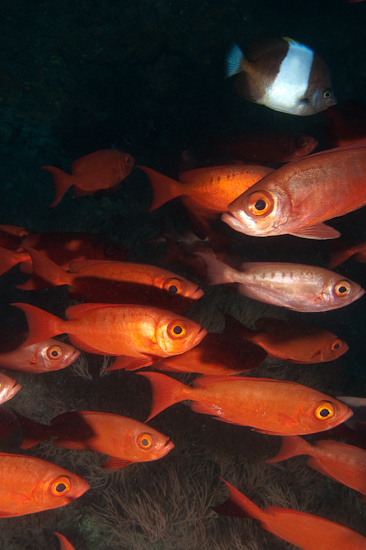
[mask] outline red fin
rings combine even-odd
[[[132,461],[124,460],[119,458],[113,457],[111,457],[105,461],[102,465],[102,468],[109,469],[113,469],[122,468],[134,463]]]
[[[65,322],[61,319],[41,309],[30,304],[20,303],[13,303],[12,305],[22,310],[26,314],[28,325],[28,338],[22,343],[21,347],[28,346],[42,341],[57,335],[63,334],[65,332],[63,326]]]
[[[2,247],[0,247],[0,275],[6,272],[19,263],[25,259],[20,254],[15,251],[10,250]]]
[[[59,204],[67,190],[73,185],[73,179],[70,175],[55,167],[51,166],[43,166],[42,169],[49,171],[52,175],[54,179],[55,189],[55,198],[53,202],[48,207],[53,207]]]
[[[23,441],[19,448],[24,449],[28,449],[49,438],[55,435],[55,431],[52,427],[34,421],[22,415],[16,411],[14,412],[22,428],[23,434]]]
[[[86,343],[77,336],[74,334],[69,334],[69,339],[72,344],[77,348],[86,352],[99,355],[108,355],[105,351],[95,348]]]
[[[45,281],[55,286],[66,285],[72,285],[72,277],[68,273],[47,257],[45,253],[28,247],[23,247],[29,254],[32,260],[33,266],[33,270],[34,274],[40,277]]]
[[[75,550],[74,548],[68,540],[62,535],[56,532],[54,532],[54,534],[58,539],[60,543],[60,550]]]
[[[186,399],[190,399],[190,393],[192,389],[178,381],[163,374],[152,372],[140,372],[136,374],[146,377],[151,383],[153,395],[152,408],[150,415],[146,421],[146,422],[168,407]]]
[[[139,165],[141,166],[136,166],[146,173],[151,183],[153,190],[153,201],[149,211],[155,210],[167,202],[179,196],[183,193],[182,189],[182,184],[173,179],[163,175],[149,168]]]
[[[299,229],[294,232],[290,232],[289,234],[299,237],[310,239],[319,240],[334,239],[340,237],[340,232],[329,226],[323,223],[320,223],[315,225],[302,228]]]
[[[76,319],[85,313],[92,310],[101,308],[112,307],[121,307],[117,304],[95,303],[83,303],[77,305],[68,307],[65,311],[65,315],[67,319]]]
[[[312,454],[308,451],[311,451],[312,446],[299,436],[282,436],[282,443],[281,447],[279,451],[275,456],[265,461],[269,463],[273,463],[288,459],[289,458],[305,454]]]
[[[124,369],[128,371],[135,370],[152,365],[154,361],[149,357],[141,357],[121,356],[117,356],[113,364],[102,370],[115,370]]]
[[[266,522],[267,516],[266,512],[262,510],[251,501],[237,489],[223,479],[219,478],[226,484],[230,494],[230,498],[222,505],[212,509],[217,512],[224,515],[247,518],[251,518]]]

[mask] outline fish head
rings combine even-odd
[[[128,176],[131,172],[135,162],[135,159],[131,154],[122,152],[120,153],[121,167],[121,172],[122,178],[124,178]]]
[[[365,291],[360,285],[348,279],[342,278],[340,275],[330,271],[330,276],[325,280],[321,296],[322,301],[327,304],[327,309],[337,309],[350,304],[364,295]]]
[[[316,433],[330,429],[344,422],[352,416],[353,412],[346,404],[325,394],[315,391],[310,390],[308,401],[300,407],[299,420],[304,429],[303,434],[308,433]]]
[[[199,325],[199,324],[189,319],[173,314],[169,312],[165,312],[165,314],[161,315],[156,327],[154,339],[165,356],[175,355],[183,353],[189,350],[199,343],[208,332]]]
[[[3,403],[9,400],[23,387],[12,378],[0,372],[0,403]]]
[[[183,277],[175,276],[172,273],[172,276],[166,275],[162,275],[158,277],[155,283],[158,287],[164,290],[173,297],[176,296],[180,296],[194,300],[199,299],[203,294],[203,290],[198,288],[198,285],[191,282]]]
[[[296,160],[308,155],[317,147],[318,141],[314,138],[305,134],[294,135],[293,149],[294,148],[293,158],[290,160]]]
[[[52,509],[63,506],[82,496],[90,487],[89,483],[84,479],[63,468],[47,462],[45,462],[45,469],[44,474],[37,484],[35,488],[32,492],[32,498],[37,501],[40,510]]]
[[[271,180],[271,174],[261,180],[238,197],[228,206],[228,211],[222,215],[222,220],[237,231],[253,236],[267,236],[278,235],[286,233],[285,226],[292,213],[292,204],[291,197],[281,184]]]
[[[50,338],[45,340],[38,344],[34,345],[37,349],[35,356],[35,364],[31,365],[33,372],[48,372],[62,369],[68,366],[76,360],[80,356],[80,351],[75,349],[74,347],[64,342]]]
[[[331,361],[336,359],[344,354],[349,348],[346,342],[340,339],[336,336],[334,334],[330,333],[328,338],[324,340],[324,344],[320,350],[320,361],[325,362]]]
[[[130,442],[131,454],[135,462],[144,462],[156,460],[168,454],[174,447],[174,443],[168,437],[148,426],[144,425],[138,427],[131,433]]]

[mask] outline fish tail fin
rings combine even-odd
[[[54,286],[69,285],[73,285],[71,280],[72,276],[47,257],[45,253],[29,247],[24,247],[31,257],[33,266],[33,273],[48,283],[50,283]]]
[[[220,478],[226,485],[229,491],[230,495],[229,499],[221,505],[217,507],[213,507],[214,511],[220,514],[230,516],[256,519],[263,522],[267,520],[267,513],[257,506],[237,489],[233,487],[230,483],[221,478]]]
[[[24,260],[19,254],[15,251],[0,247],[0,275],[6,272],[19,263]]]
[[[22,415],[18,411],[13,411],[19,422],[21,426],[23,434],[23,440],[20,446],[21,449],[28,449],[49,438],[53,435],[53,431],[51,426],[45,425],[32,420]]]
[[[302,438],[298,436],[282,436],[282,443],[281,447],[279,451],[275,456],[265,461],[269,463],[273,463],[288,459],[297,456],[305,454],[309,454],[309,450],[313,447]]]
[[[72,176],[55,167],[51,166],[43,166],[42,169],[49,171],[52,175],[54,179],[55,191],[55,198],[53,202],[48,207],[54,207],[59,204],[67,190],[73,185],[73,181]]]
[[[158,373],[146,371],[137,373],[138,374],[147,378],[151,382],[153,396],[151,413],[146,422],[170,406],[188,398],[186,394],[188,387],[171,377]]]
[[[235,42],[231,48],[226,58],[226,69],[225,74],[226,78],[230,77],[243,71],[242,64],[245,59],[245,57],[243,53],[239,47]]]
[[[196,252],[195,255],[199,256],[205,263],[207,267],[207,276],[209,284],[215,285],[218,284],[233,283],[237,281],[233,277],[235,270],[226,264],[220,261],[212,256],[211,255],[199,252]]]
[[[144,166],[138,166],[148,177],[151,183],[153,191],[153,200],[149,212],[154,211],[167,202],[183,194],[184,184],[181,184],[175,180]]]
[[[64,332],[63,327],[64,321],[56,316],[30,304],[22,303],[13,303],[12,305],[22,310],[26,316],[28,324],[28,338],[22,343],[21,347],[31,345],[60,334]]]

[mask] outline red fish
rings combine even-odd
[[[249,235],[262,237],[289,234],[310,239],[331,239],[339,237],[339,232],[322,222],[348,213],[360,208],[366,204],[366,147],[364,142],[352,146],[325,151],[285,165],[255,184],[229,205],[227,213],[223,214],[222,219],[235,230]]]
[[[246,339],[262,347],[267,353],[269,357],[273,358],[282,359],[292,363],[301,363],[305,364],[325,362],[334,360],[342,355],[349,349],[347,344],[330,331],[307,325],[293,323],[292,321],[288,321],[277,319],[264,318],[257,320],[255,325],[257,330],[252,330],[237,322],[239,332],[241,326],[241,336]]]
[[[312,457],[307,460],[307,465],[330,478],[356,490],[366,497],[366,451],[357,447],[342,442],[321,440],[317,441],[315,445],[310,444],[300,437],[296,436],[282,437],[282,445],[280,450],[276,456],[266,461],[271,463],[278,462],[299,455],[309,455]]]
[[[44,166],[41,168],[48,171],[53,175],[55,186],[55,200],[48,206],[53,207],[59,204],[67,190],[72,186],[74,187],[74,195],[78,197],[92,194],[101,189],[113,189],[130,174],[134,164],[134,159],[130,154],[110,149],[105,149],[89,154],[74,161],[71,168],[72,176],[55,167],[51,166]]]
[[[209,284],[239,283],[238,292],[250,298],[274,305],[304,312],[327,311],[343,307],[362,297],[365,292],[358,284],[342,277],[336,273],[319,267],[300,264],[261,262],[248,262],[241,265],[241,272],[210,256],[200,253],[195,253],[207,263]]]
[[[50,338],[28,346],[23,347],[22,344],[27,338],[27,333],[1,330],[0,335],[0,367],[10,370],[22,372],[35,373],[40,373],[58,370],[65,368],[75,361],[80,356],[80,351],[67,343]]]
[[[23,346],[30,345],[43,339],[67,332],[71,342],[82,350],[101,355],[119,356],[120,369],[134,364],[137,369],[151,364],[158,358],[183,353],[201,341],[207,331],[193,321],[168,311],[152,307],[135,305],[83,304],[67,308],[65,313],[68,320],[63,320],[30,304],[20,303],[14,305],[23,310],[27,316],[29,335]]]
[[[186,386],[177,380],[156,372],[139,372],[141,376],[148,378],[152,385],[153,397],[152,409],[149,420],[167,407],[184,400],[192,400],[191,408],[196,412],[210,415],[226,422],[251,427],[258,431],[275,435],[301,435],[327,430],[347,420],[353,414],[347,405],[320,392],[293,382],[248,377],[222,376],[205,376],[194,379],[193,387]]]
[[[166,455],[174,446],[168,437],[141,422],[123,416],[101,412],[83,411],[74,411],[65,413],[53,418],[50,425],[46,425],[35,422],[15,412],[23,430],[23,438],[22,449],[29,449],[38,443],[55,436],[54,445],[73,450],[89,450],[112,456],[101,467],[106,468],[121,468],[136,462],[144,462],[156,460]]]
[[[239,159],[247,162],[270,163],[286,163],[303,157],[311,153],[316,147],[318,143],[315,139],[304,134],[287,132],[263,131],[248,131],[231,137],[229,141],[225,142],[219,142],[215,150],[228,153]]]
[[[227,165],[191,170],[183,173],[179,182],[143,166],[137,166],[146,173],[152,185],[154,196],[150,211],[155,210],[167,202],[179,196],[187,195],[194,201],[212,212],[219,213],[226,211],[229,203],[262,178],[274,170],[270,168],[258,165],[250,166]]]
[[[217,512],[224,515],[257,519],[261,527],[290,543],[303,550],[366,550],[366,538],[359,533],[343,525],[314,515],[276,506],[268,506],[263,510],[258,507],[243,494],[223,479],[230,493],[230,499],[222,505],[213,509]]]
[[[54,532],[54,534],[58,539],[60,543],[60,550],[75,550],[74,548],[68,540],[62,535],[56,532]]]
[[[9,400],[20,390],[22,386],[13,379],[3,373],[0,373],[0,404],[2,404]]]
[[[198,286],[181,276],[156,266],[126,262],[121,262],[94,260],[86,260],[72,263],[70,267],[71,272],[67,272],[39,252],[30,248],[26,248],[30,255],[33,263],[33,272],[35,276],[39,277],[54,286],[68,284],[70,294],[77,300],[104,303],[147,304],[171,310],[185,310],[204,294]]]
[[[14,454],[0,453],[0,469],[2,481],[0,489],[0,517],[14,517],[56,508],[63,506],[82,496],[90,487],[84,479],[59,466],[34,457]]]

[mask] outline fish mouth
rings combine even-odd
[[[68,362],[69,360],[69,365],[71,364],[80,356],[81,352],[82,351],[78,350],[75,349],[69,357]]]
[[[165,443],[162,448],[163,454],[162,456],[164,456],[170,452],[174,447],[174,443],[169,439]]]
[[[81,478],[82,483],[79,489],[74,493],[73,498],[74,499],[81,497],[86,491],[90,489],[90,485],[85,479]]]
[[[203,340],[202,339],[206,336],[207,332],[207,330],[203,328],[201,328],[196,337],[195,341],[195,345],[196,345]]]
[[[191,298],[196,300],[200,298],[204,295],[204,291],[201,289],[197,288],[191,296]]]
[[[21,384],[15,381],[14,380],[14,384],[9,389],[6,394],[6,400],[10,400],[22,387]]]
[[[230,212],[224,212],[221,217],[222,221],[226,223],[235,230],[243,233],[245,228],[243,224],[241,222],[235,215]]]

